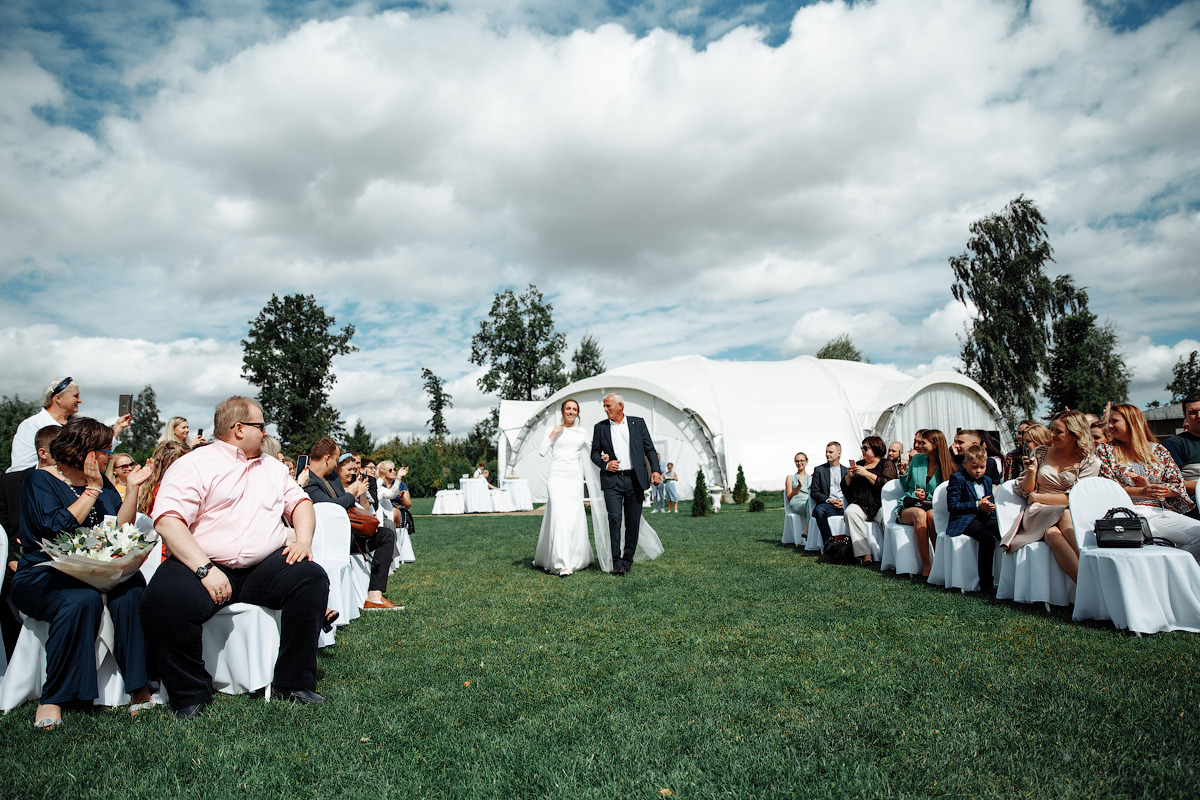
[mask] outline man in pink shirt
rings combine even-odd
[[[307,494],[294,482],[281,462],[261,456],[265,427],[261,405],[252,399],[234,396],[217,406],[214,419],[215,441],[179,459],[165,473],[154,506],[155,527],[172,556],[156,571],[142,598],[142,621],[152,658],[167,689],[177,719],[196,717],[212,700],[213,685],[203,663],[201,626],[226,603],[243,602],[281,610],[281,643],[273,680],[275,698],[318,704],[325,699],[315,692],[317,639],[324,620],[329,584],[325,571],[312,560],[311,546],[316,516]],[[284,516],[294,525],[296,539],[289,541]]]

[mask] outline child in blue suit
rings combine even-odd
[[[994,499],[992,479],[986,475],[988,456],[986,448],[976,443],[966,450],[961,469],[949,477],[947,489],[947,502],[950,518],[946,532],[948,536],[966,535],[980,543],[978,568],[982,590],[989,591],[993,588],[993,561],[995,545],[1001,538]]]

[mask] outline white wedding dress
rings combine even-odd
[[[550,454],[551,464],[547,479],[547,499],[533,564],[552,572],[573,571],[589,566],[593,560],[592,548],[588,540],[587,525],[583,507],[585,482],[587,487],[596,547],[596,561],[604,572],[612,572],[612,558],[607,513],[600,485],[600,471],[590,459],[591,435],[577,422],[573,427],[565,428],[556,440],[551,442],[548,430],[539,449],[542,455]],[[643,517],[639,526],[639,539],[634,558],[635,564],[656,558],[665,551],[656,533]]]

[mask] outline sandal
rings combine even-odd
[[[47,717],[36,720],[33,724],[35,729],[54,729],[64,726],[64,721],[60,718],[51,718]]]
[[[144,711],[152,709],[158,704],[152,699],[141,703],[131,703],[129,707],[129,715],[133,717]]]
[[[340,612],[331,609],[326,612],[324,619],[323,631],[327,633],[332,631],[334,622],[340,617]]]

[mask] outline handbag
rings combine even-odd
[[[1094,530],[1098,547],[1113,548],[1138,548],[1151,541],[1151,533],[1148,521],[1134,513],[1131,509],[1120,507],[1110,509],[1103,518],[1095,521]]]
[[[349,517],[351,530],[353,534],[357,534],[367,538],[373,537],[377,530],[379,525],[379,519],[357,507],[353,507],[346,510]]]
[[[854,564],[858,561],[853,552],[853,543],[848,535],[834,535],[823,545],[820,562],[833,564],[844,565]]]
[[[932,503],[930,499],[922,500],[918,500],[916,497],[906,496],[903,501],[902,505],[902,509],[906,509],[916,507],[926,511],[932,510]]]

